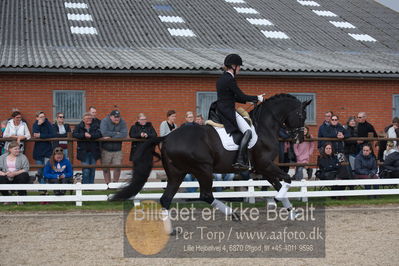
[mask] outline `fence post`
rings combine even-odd
[[[82,196],[82,191],[81,186],[82,184],[80,180],[76,183],[77,188],[76,189],[76,197],[78,198]],[[82,206],[82,201],[77,199],[76,204],[76,206],[80,206],[78,207]]]
[[[250,184],[248,186],[248,190],[249,194],[253,194],[255,191],[254,185]],[[248,198],[248,203],[254,204],[255,202],[255,198],[252,196]],[[249,179],[248,182],[251,183],[252,183],[253,179]]]
[[[73,166],[74,160],[73,162],[74,158],[74,150],[73,148],[74,144],[73,146],[74,141],[72,140],[68,140],[67,142],[68,156],[71,163]],[[67,134],[67,138],[72,138],[72,132],[68,132]]]
[[[302,185],[301,186],[301,192],[306,194],[307,192],[307,186],[305,185],[307,181],[305,181],[307,180],[303,178],[301,181]],[[302,202],[308,202],[308,198],[306,197],[302,197]]]

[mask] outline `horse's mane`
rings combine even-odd
[[[260,112],[263,106],[268,106],[272,103],[281,100],[286,99],[299,101],[295,96],[288,94],[284,93],[280,93],[272,96],[256,106],[251,112],[250,110],[250,115],[256,125],[259,118]],[[269,107],[264,107],[267,108]]]
[[[264,104],[272,102],[278,100],[284,99],[287,98],[285,99],[299,100],[296,97],[290,94],[282,93],[278,94],[277,94],[267,99],[263,102],[260,104]]]

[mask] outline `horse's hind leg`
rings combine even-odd
[[[232,208],[226,205],[222,202],[217,199],[214,198],[212,191],[213,176],[212,171],[212,167],[207,167],[203,165],[201,170],[194,171],[193,173],[196,177],[199,183],[200,187],[200,200],[204,201],[211,205],[212,207],[217,209],[226,215],[230,215],[233,216],[233,219],[238,219],[238,216],[233,212]]]
[[[161,214],[164,225],[165,232],[169,234],[173,234],[173,230],[169,214],[169,210],[171,203],[181,184],[185,175],[186,174],[178,170],[174,166],[169,165],[169,167],[165,167],[166,172],[168,180],[167,181],[167,186],[160,200],[162,208]]]

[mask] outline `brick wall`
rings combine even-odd
[[[45,112],[49,118],[53,117],[52,110],[53,90],[86,90],[86,108],[92,105],[97,106],[98,118],[103,118],[112,110],[114,105],[118,105],[122,115],[129,127],[136,121],[136,115],[140,112],[145,112],[149,120],[153,122],[155,128],[159,131],[159,124],[166,119],[166,111],[174,108],[177,112],[177,121],[180,125],[184,120],[184,113],[189,110],[196,111],[196,91],[215,91],[215,84],[217,77],[209,76],[188,76],[184,77],[164,76],[131,76],[91,75],[0,75],[0,120],[7,119],[14,107],[19,108],[31,128],[35,118],[35,112],[41,110]],[[247,77],[242,76],[237,79],[239,85],[245,93],[255,95],[264,92],[269,96],[279,93],[292,93],[297,92],[316,93],[317,110],[316,115],[317,125],[311,126],[311,133],[316,136],[318,126],[323,120],[324,111],[332,110],[341,117],[341,122],[345,122],[348,116],[355,115],[360,111],[368,111],[369,121],[373,124],[378,132],[391,122],[392,116],[392,94],[399,94],[399,80],[391,80],[335,79]],[[124,150],[127,154],[131,147],[124,143]],[[33,144],[29,144],[27,154],[31,153]]]

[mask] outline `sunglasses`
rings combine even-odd
[[[61,152],[63,152],[63,149],[61,148],[57,148],[53,151],[56,153]]]
[[[338,121],[338,119],[331,119],[331,121]]]
[[[362,116],[358,116],[357,118],[362,119],[363,117]]]
[[[58,116],[58,118],[64,118],[64,116]]]

